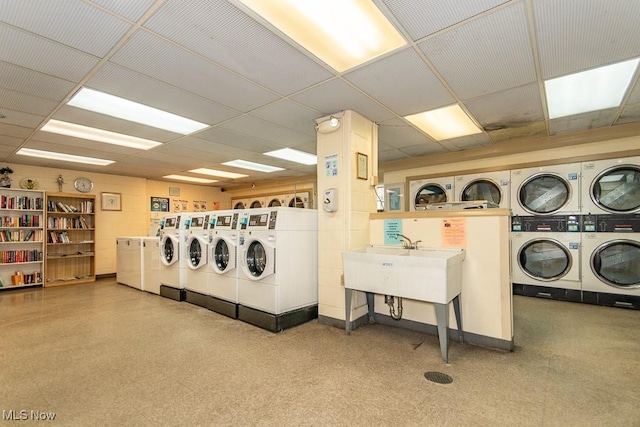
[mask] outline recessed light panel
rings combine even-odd
[[[263,153],[265,155],[282,159],[306,165],[312,165],[317,164],[317,156],[312,154],[289,148],[282,149]]]
[[[639,58],[610,65],[545,81],[545,87],[549,117],[551,119],[616,107],[620,105],[638,65]]]
[[[246,177],[249,175],[236,173],[205,168],[199,168],[188,171],[190,172],[200,174],[232,179],[236,179]]]
[[[112,95],[87,88],[82,88],[68,103],[68,105],[106,115],[185,135],[207,128],[209,125],[132,101]]]
[[[481,133],[482,131],[457,104],[438,109],[412,115],[405,116],[406,119],[438,141]]]
[[[284,170],[283,168],[252,162],[239,159],[236,160],[223,163],[223,165],[235,167],[263,172],[269,173]]]
[[[200,178],[187,176],[177,175],[172,175],[174,174],[170,175],[163,176],[163,178],[170,179],[180,180],[185,181],[200,183],[214,183],[219,181],[215,180]]]
[[[144,150],[147,150],[162,144],[159,142],[104,130],[51,119],[40,129],[43,131],[96,141],[111,144]]]
[[[32,157],[56,160],[95,165],[104,166],[114,163],[114,161],[96,158],[87,157],[68,154],[52,152],[34,149],[22,148],[15,154]]]
[[[310,52],[340,73],[407,44],[404,39],[371,0],[280,0],[276,1],[254,0],[239,0],[244,4]]]

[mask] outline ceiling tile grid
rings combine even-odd
[[[297,131],[309,136],[313,136],[315,141],[316,132],[314,120],[322,116],[322,113],[287,99],[281,100],[260,108],[251,112],[251,116],[257,117],[261,119],[266,120]]]
[[[26,130],[24,137],[27,137],[31,133],[31,129],[37,128],[40,124],[44,122],[45,117],[24,112],[6,109],[0,106],[0,115],[4,115],[6,119],[2,119],[3,123],[19,126]],[[0,134],[3,134],[2,126],[0,126]],[[0,88],[0,94],[3,92]]]
[[[32,113],[36,115],[45,116],[49,115],[54,110],[58,104],[54,101],[2,88],[0,88],[0,107],[26,113]],[[7,115],[9,118],[10,114]]]
[[[632,104],[634,105],[629,105],[623,109],[617,121],[616,120],[616,124],[621,124],[639,122],[640,120],[640,104]]]
[[[137,0],[133,1],[129,0],[91,0],[93,3],[113,12],[131,21],[137,22],[151,6],[158,2],[162,2],[164,0]]]
[[[61,102],[72,91],[76,84],[68,81],[35,71],[4,62],[0,62],[0,87],[51,100]]]
[[[261,139],[283,146],[293,145],[297,142],[302,142],[310,140],[315,140],[315,136],[310,136],[265,120],[249,115],[245,115],[229,121],[219,126],[219,128],[226,129],[236,133],[249,136],[254,138]]]
[[[586,113],[549,120],[549,129],[550,135],[562,134],[596,128],[600,127],[611,126],[618,111],[617,107],[609,109]]]

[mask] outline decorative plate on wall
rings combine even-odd
[[[34,190],[38,188],[39,184],[37,180],[29,178],[24,178],[20,180],[20,187],[24,189],[27,189]]]

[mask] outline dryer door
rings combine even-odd
[[[426,204],[436,203],[447,202],[447,198],[445,189],[439,185],[434,183],[430,183],[422,186],[417,192],[414,201],[415,209],[426,209]]]
[[[268,207],[277,207],[282,206],[280,199],[276,198],[272,198],[268,203]]]
[[[518,201],[523,209],[535,215],[550,214],[557,212],[565,206],[571,199],[571,187],[568,181],[559,175],[548,173],[542,173],[533,175],[523,182],[518,191]]]
[[[202,239],[195,236],[191,236],[187,242],[187,265],[190,269],[195,270],[200,268],[207,263],[207,251],[206,242]]]
[[[213,270],[220,274],[225,274],[236,268],[236,259],[237,245],[226,239],[222,238],[218,238],[212,242],[211,257],[212,266]]]
[[[160,259],[163,265],[167,266],[171,266],[179,261],[179,239],[175,236],[171,235],[167,235],[162,238],[160,249]]]
[[[499,186],[494,182],[488,179],[478,179],[470,182],[463,188],[460,194],[460,200],[463,201],[486,200],[488,202],[499,206],[502,200],[502,193]]]
[[[245,243],[246,250],[245,248],[243,252],[243,265],[242,267],[245,274],[250,280],[261,280],[275,272],[275,251],[273,247],[260,240],[250,240]]]
[[[630,213],[640,211],[640,166],[634,165],[620,165],[608,169],[599,174],[592,182],[590,188],[590,196],[593,202],[599,207],[606,211],[614,213]]]
[[[566,275],[570,270],[572,266],[572,258],[571,254],[564,245],[554,239],[538,238],[529,241],[521,247],[518,253],[518,264],[522,271],[527,275],[539,281],[553,281],[558,280]]]
[[[243,202],[236,202],[234,205],[233,209],[235,210],[240,209],[244,209],[245,207]]]
[[[622,289],[640,289],[640,242],[629,240],[620,239],[606,242],[595,249],[591,257],[591,269],[598,279],[611,286]]]

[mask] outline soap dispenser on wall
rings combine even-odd
[[[335,188],[331,188],[323,191],[323,198],[322,196],[323,204],[323,211],[331,213],[338,211],[338,190]]]

